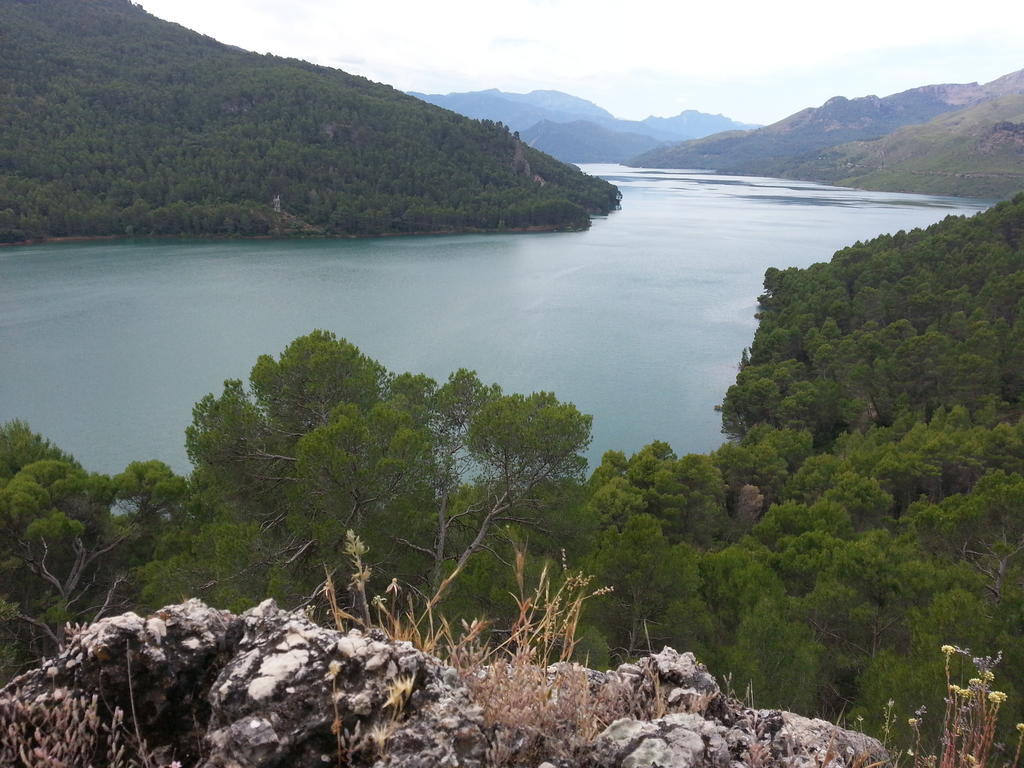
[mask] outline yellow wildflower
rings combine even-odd
[[[946,644],[941,646],[941,652],[947,656],[951,656],[955,651],[955,647],[951,645]]]
[[[988,700],[992,703],[998,705],[1003,703],[1007,700],[1007,696],[1004,692],[998,691],[993,691],[988,694]]]

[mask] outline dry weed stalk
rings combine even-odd
[[[333,709],[333,720],[331,726],[331,732],[336,738],[336,765],[340,768],[351,764],[352,756],[358,753],[367,752],[375,756],[385,755],[388,742],[403,717],[406,705],[412,695],[415,684],[415,677],[411,675],[403,675],[392,680],[389,686],[388,695],[383,707],[388,712],[387,717],[378,721],[363,731],[361,722],[357,722],[350,730],[345,727],[340,703],[344,693],[338,689],[337,678],[342,668],[341,662],[334,660],[329,663],[326,679],[331,683],[331,698]]]
[[[569,663],[577,646],[577,630],[586,601],[611,590],[591,588],[591,577],[565,569],[557,584],[546,564],[533,587],[527,587],[525,550],[515,552],[515,577],[519,593],[513,595],[518,615],[502,641],[496,642],[486,636],[491,624],[482,620],[464,621],[457,630],[435,609],[456,574],[449,575],[432,597],[403,595],[399,583],[394,578],[384,594],[367,601],[365,588],[372,572],[361,560],[367,549],[356,535],[348,532],[345,549],[354,571],[348,587],[354,604],[351,613],[340,606],[332,574],[327,572],[322,591],[335,625],[340,632],[354,626],[381,629],[395,641],[409,641],[423,651],[440,657],[459,672],[483,711],[484,723],[495,728],[489,763],[499,767],[534,758],[571,757],[616,718],[641,715],[635,690],[620,679],[593,686],[585,668]],[[346,765],[351,754],[371,747],[381,755],[411,693],[412,683],[398,679],[388,700],[391,718],[365,733],[344,733],[336,688],[334,730],[338,743],[337,765]],[[646,702],[642,709],[665,709],[656,680],[652,682],[658,703]],[[378,621],[371,625],[368,607],[373,606]]]
[[[496,727],[496,739],[488,759],[496,766],[558,758],[571,758],[615,719],[633,713],[634,691],[620,680],[593,686],[586,669],[570,662],[576,647],[576,635],[585,601],[609,590],[590,588],[591,577],[566,570],[559,585],[553,583],[549,567],[544,565],[534,587],[526,588],[526,552],[518,550],[515,559],[517,617],[503,642],[486,644],[469,624],[472,641],[451,644],[448,660],[462,674],[488,725]]]
[[[548,566],[544,565],[533,593],[528,595],[525,586],[526,554],[524,550],[517,550],[515,558],[515,572],[519,595],[515,597],[519,614],[506,641],[495,649],[499,652],[526,653],[537,663],[547,665],[556,661],[565,662],[572,658],[576,644],[576,634],[585,603],[588,599],[610,592],[611,588],[589,589],[593,577],[564,569],[565,577],[557,588],[553,588]]]
[[[631,714],[632,689],[620,681],[593,687],[585,669],[577,665],[565,664],[549,669],[531,663],[521,658],[500,660],[465,677],[475,702],[481,706],[485,723],[496,727],[497,741],[492,760],[494,766],[537,763],[542,760],[571,759],[614,720]]]
[[[43,704],[28,704],[13,696],[0,697],[0,765],[24,768],[84,768],[88,766],[104,766],[110,768],[133,768],[139,764],[130,753],[123,737],[123,713],[118,708],[108,721],[100,715],[98,695],[90,698],[69,697]]]
[[[941,651],[945,657],[946,696],[941,748],[938,754],[926,755],[921,751],[921,726],[923,709],[907,721],[915,735],[912,752],[914,759],[913,768],[987,768],[993,760],[993,751],[1000,707],[1007,699],[1006,694],[991,687],[995,679],[994,669],[1001,659],[1001,653],[995,657],[972,657],[969,650],[943,644]],[[970,658],[977,671],[977,676],[970,679],[965,688],[952,682],[951,661],[954,654]],[[1012,761],[1006,761],[1003,768],[1018,768],[1024,737],[1024,723],[1018,723],[1016,728],[1018,735],[1016,748]]]
[[[339,605],[333,574],[325,568],[325,580],[321,588],[324,598],[327,603],[331,618],[337,630],[343,632],[347,630],[346,624],[350,622],[353,623],[361,623],[357,617],[346,611]]]
[[[588,599],[610,592],[610,588],[590,589],[592,577],[564,569],[565,576],[557,587],[553,584],[548,565],[544,566],[534,589],[528,592],[525,585],[526,551],[516,550],[515,571],[519,594],[514,596],[518,614],[504,641],[495,645],[480,642],[490,626],[489,622],[477,619],[462,623],[461,631],[456,631],[444,616],[434,612],[439,598],[450,585],[447,580],[430,599],[422,597],[423,609],[417,609],[417,600],[410,594],[402,601],[401,587],[394,578],[384,594],[367,601],[366,586],[373,572],[361,559],[368,549],[354,532],[348,531],[344,550],[350,560],[353,571],[349,584],[354,612],[345,611],[339,603],[333,575],[325,566],[325,581],[321,589],[335,627],[342,632],[355,625],[365,629],[380,628],[394,641],[407,640],[424,652],[441,656],[458,668],[463,668],[462,659],[470,659],[480,665],[493,659],[513,657],[525,653],[536,663],[545,666],[556,661],[566,661],[572,657],[577,642],[576,635],[584,604]],[[376,624],[369,618],[371,604],[377,613]]]
[[[320,589],[327,604],[329,614],[336,629],[342,632],[354,627],[366,630],[374,628],[382,630],[395,642],[408,641],[421,650],[432,655],[442,655],[443,648],[454,644],[474,642],[487,626],[480,621],[466,626],[458,637],[443,616],[434,616],[437,594],[429,600],[423,599],[424,607],[418,611],[417,600],[410,593],[402,603],[401,588],[397,580],[393,578],[384,595],[377,595],[367,600],[366,586],[372,575],[372,569],[363,562],[362,557],[369,549],[353,531],[348,530],[343,550],[349,559],[352,570],[349,584],[353,613],[341,608],[333,574],[325,565],[325,580]],[[370,612],[371,605],[376,613],[377,622],[373,622]]]

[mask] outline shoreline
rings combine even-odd
[[[17,242],[8,242],[0,243],[0,247],[18,247],[113,240],[210,240],[214,241],[285,240],[347,240],[396,237],[446,236],[468,234],[532,234],[566,232],[566,233],[587,231],[583,229],[569,229],[554,225],[535,225],[537,226],[510,228],[497,230],[472,228],[422,232],[389,232],[359,235],[351,234],[332,234],[306,233],[262,235],[186,234],[180,235],[81,235],[36,238]]]
[[[720,170],[705,168],[669,168],[658,166],[632,166],[623,164],[626,168],[636,171],[670,171],[674,173],[692,173],[749,178],[774,179],[781,181],[796,181],[844,190],[874,192],[972,200],[983,202],[990,206],[1000,201],[1011,199],[1020,192],[1014,192],[1006,196],[981,196],[974,194],[960,194],[948,191],[936,192],[915,188],[882,184],[864,186],[842,183],[845,179],[836,181],[806,176],[771,176],[760,172],[733,170]],[[915,171],[908,174],[921,177],[950,176],[963,178],[1000,177],[995,173],[945,173],[925,171]]]

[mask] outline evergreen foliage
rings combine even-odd
[[[351,527],[370,546],[357,594],[395,599],[395,589],[441,595],[433,606],[454,622],[484,615],[508,626],[517,616],[515,572],[507,564],[519,557],[529,578],[566,560],[615,591],[587,602],[578,651],[594,663],[623,661],[665,644],[691,649],[756,705],[788,707],[880,733],[888,700],[901,717],[929,707],[918,728],[929,738],[941,733],[943,644],[1004,656],[997,674],[1011,722],[1024,719],[1024,427],[1021,417],[1024,196],[969,219],[951,218],[928,229],[861,242],[806,270],[768,270],[760,328],[724,406],[724,421],[734,438],[709,455],[677,456],[666,443],[655,442],[630,457],[612,450],[584,483],[582,452],[590,439],[590,419],[549,394],[509,395],[462,370],[440,384],[422,375],[393,374],[346,342],[322,330],[296,340],[278,356],[258,359],[247,384],[234,380],[197,403],[186,441],[195,470],[187,483],[156,462],[134,464],[116,478],[92,475],[18,421],[0,428],[0,660],[7,673],[59,641],[60,624],[131,604],[145,609],[192,595],[239,609],[272,595],[290,605],[308,605],[327,571],[344,575],[346,533]]]
[[[1024,194],[971,219],[952,218],[924,230],[888,235],[838,251],[830,264],[818,264],[806,269],[768,270],[760,303],[760,326],[734,386],[729,389],[722,409],[726,433],[739,438],[758,425],[810,430],[817,446],[826,446],[850,427],[889,426],[911,419],[928,421],[939,408],[963,407],[986,422],[1018,412],[1024,392],[1024,305],[1024,265],[1020,256],[1024,236]]]
[[[653,444],[630,459],[609,452],[592,477],[588,505],[621,536],[645,516],[661,520],[665,545],[648,533],[648,548],[696,545],[699,579],[684,586],[686,569],[675,569],[691,605],[684,616],[663,605],[645,615],[645,638],[638,648],[629,613],[602,615],[598,626],[612,651],[628,656],[663,642],[686,644],[732,681],[739,695],[751,688],[756,704],[792,707],[880,732],[887,700],[894,699],[896,713],[910,715],[923,703],[934,716],[924,718],[919,728],[936,738],[941,728],[942,643],[952,643],[982,654],[1004,653],[999,685],[1010,693],[1011,718],[1021,719],[1024,688],[1024,530],[1024,424],[1021,420],[1021,354],[1024,349],[1024,195],[970,219],[950,218],[928,229],[885,236],[838,251],[830,264],[767,272],[758,332],[723,405],[723,427],[734,438],[708,457],[722,493],[683,513],[689,524],[680,526],[653,490],[680,484],[691,494],[709,485],[683,473],[667,446]],[[629,581],[599,557],[592,561],[598,579],[629,588]]]
[[[314,234],[353,235],[530,228],[581,229],[589,226],[589,213],[606,213],[618,203],[618,189],[523,145],[501,124],[468,120],[366,79],[300,61],[248,53],[159,20],[126,0],[21,0],[0,4],[0,243],[43,237],[107,235],[235,235]],[[274,212],[274,197],[280,196],[281,213]]]
[[[779,170],[785,177],[811,179],[866,189],[996,198],[1010,197],[1024,188],[1024,94],[1016,93],[943,115],[921,125],[908,126],[877,140],[843,144],[795,158]]]

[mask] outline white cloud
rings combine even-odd
[[[298,57],[352,71],[406,90],[445,91],[492,87],[507,89],[555,88],[583,95],[601,94],[603,105],[627,118],[669,113],[685,107],[724,112],[740,119],[768,121],[787,114],[769,103],[806,106],[828,90],[823,75],[837,81],[831,92],[854,96],[873,91],[891,92],[932,81],[987,79],[1024,66],[1024,59],[1009,63],[1024,50],[1024,2],[976,3],[969,9],[948,0],[860,0],[855,4],[826,3],[819,0],[688,2],[661,0],[513,0],[501,3],[472,0],[380,0],[375,3],[322,0],[142,0],[148,11],[246,49]],[[900,52],[962,50],[966,45],[975,55],[954,57],[964,73],[949,76],[941,55],[926,56],[917,63]],[[912,81],[891,67],[896,60],[917,79]],[[715,103],[686,101],[691,90],[695,98],[712,98]]]

